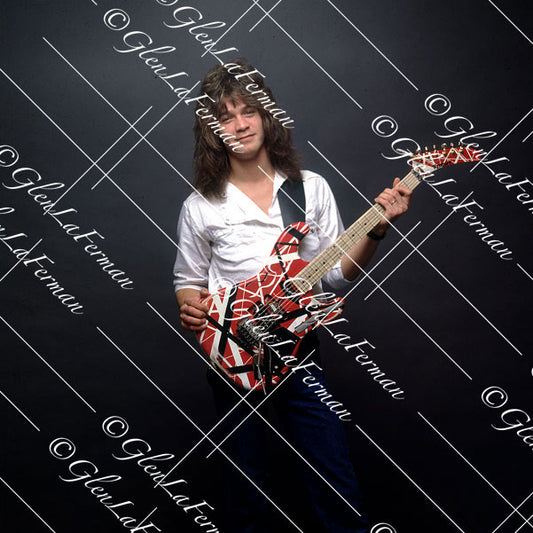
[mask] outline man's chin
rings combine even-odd
[[[237,146],[232,148],[232,154],[236,157],[242,160],[243,159],[253,159],[258,153],[258,151],[249,148],[244,146]]]

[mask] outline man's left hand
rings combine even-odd
[[[372,230],[379,235],[385,233],[388,227],[390,222],[393,222],[408,210],[411,200],[412,190],[398,184],[400,183],[400,178],[395,178],[393,184],[393,188],[387,188],[379,194],[375,201],[382,206],[385,210],[383,214],[384,219],[377,224]]]

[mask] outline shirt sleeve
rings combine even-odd
[[[180,214],[177,228],[178,244],[178,249],[173,271],[174,279],[173,283],[175,292],[185,288],[191,288],[199,290],[208,286],[209,273],[209,269],[211,258],[211,252],[210,241],[206,231],[201,229],[198,223],[192,215],[189,204],[185,202],[182,207]]]
[[[344,230],[343,223],[333,194],[330,187],[325,179],[320,179],[317,192],[320,199],[320,206],[318,210],[318,219],[316,222],[320,238],[320,251],[331,245]],[[325,275],[322,280],[334,290],[342,290],[352,283],[344,278],[339,260]]]

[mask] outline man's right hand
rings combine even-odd
[[[208,311],[208,306],[200,301],[209,295],[209,291],[204,287],[200,291],[193,289],[183,289],[177,292],[176,295],[180,310],[181,326],[185,329],[196,332],[204,330],[207,326],[206,315]]]

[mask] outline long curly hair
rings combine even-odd
[[[238,99],[257,109],[261,116],[264,130],[264,145],[273,167],[292,181],[301,180],[300,156],[293,145],[290,129],[283,126],[280,121],[270,114],[245,87],[251,82],[248,76],[238,79],[222,65],[217,65],[204,77],[200,90],[200,95],[206,94],[213,99],[214,103],[205,98],[196,102],[196,111],[201,107],[208,107],[213,116],[219,118],[225,98]],[[196,112],[194,128],[195,138],[194,163],[194,177],[193,184],[200,193],[208,198],[221,197],[230,174],[231,168],[226,145],[208,124],[209,120],[203,120]],[[271,102],[275,101],[272,91],[265,86],[263,77],[256,73],[249,76],[256,85],[269,97]],[[250,72],[255,69],[243,59],[238,59],[232,62],[241,66],[240,74]]]

